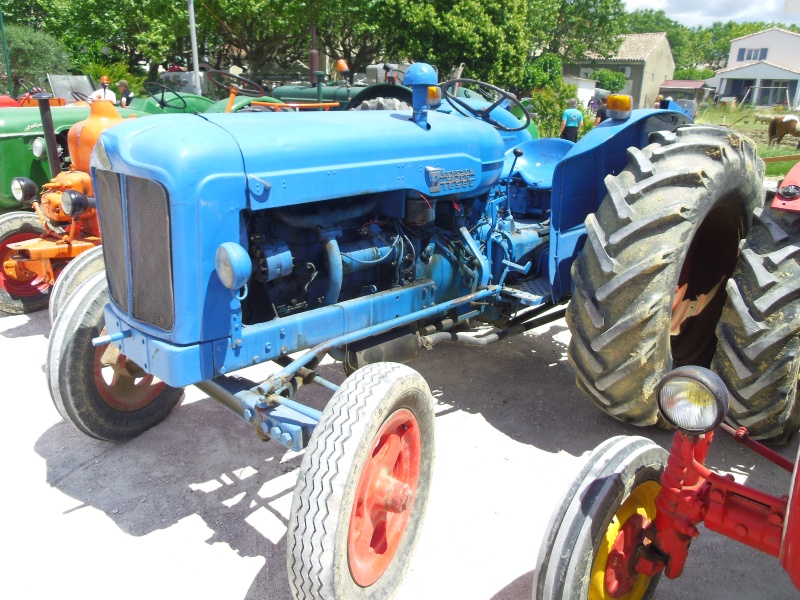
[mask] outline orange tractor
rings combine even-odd
[[[89,174],[91,154],[100,132],[123,120],[111,101],[96,101],[92,103],[90,117],[76,124],[69,130],[68,143],[72,160],[70,170],[59,172],[58,147],[53,132],[49,98],[44,95],[38,95],[51,171],[59,173],[48,183],[44,184],[38,201],[39,190],[32,180],[22,177],[15,178],[12,183],[12,193],[21,204],[32,201],[34,213],[18,211],[0,217],[0,310],[15,315],[39,310],[47,306],[51,289],[67,264],[73,259],[99,245],[101,241],[91,179]],[[102,265],[102,256],[99,251],[91,254]]]

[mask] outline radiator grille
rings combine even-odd
[[[132,317],[169,332],[174,327],[174,307],[172,283],[172,270],[169,204],[166,189],[157,182],[142,178],[126,176],[126,196],[131,275]]]
[[[103,239],[103,252],[106,269],[106,275],[109,283],[111,296],[118,306],[128,313],[128,297],[127,264],[125,253],[125,232],[124,228],[121,190],[119,176],[113,172],[97,169],[95,173],[97,182],[96,196],[100,205],[100,223]]]

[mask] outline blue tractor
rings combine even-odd
[[[609,100],[610,119],[576,143],[555,139],[533,139],[507,108],[515,99],[483,83],[492,100],[451,96],[426,64],[415,64],[404,78],[413,93],[412,110],[215,115],[161,116],[126,122],[104,132],[95,147],[92,171],[102,232],[105,270],[88,277],[57,309],[46,368],[53,400],[63,417],[85,434],[105,441],[131,438],[164,420],[180,401],[182,387],[194,384],[254,428],[257,435],[305,452],[296,486],[286,542],[291,591],[298,598],[388,598],[399,584],[418,536],[429,489],[433,454],[434,404],[426,380],[403,363],[441,341],[485,345],[563,316],[567,301],[574,342],[569,351],[580,385],[605,412],[642,425],[656,423],[655,383],[675,362],[704,360],[721,310],[719,284],[731,273],[754,206],[763,203],[762,166],[753,143],[728,129],[694,125],[685,114],[666,110],[635,110],[625,98]],[[295,401],[297,388],[312,381],[334,391],[322,412]],[[314,371],[327,353],[343,363],[348,378],[338,387]],[[263,381],[247,381],[233,373],[270,360],[277,370]],[[493,325],[495,331],[478,338],[463,329],[472,319]]]

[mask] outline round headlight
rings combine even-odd
[[[11,192],[14,198],[20,203],[33,200],[38,195],[38,186],[31,179],[23,177],[17,177],[12,179],[11,186]]]
[[[252,263],[249,255],[246,250],[238,244],[231,242],[227,242],[220,245],[216,251],[215,260],[215,268],[219,278],[225,287],[232,290],[237,290],[245,285],[249,279],[252,271]]]
[[[728,406],[728,391],[719,376],[705,368],[694,366],[686,366],[674,370],[666,375],[660,382],[657,390],[658,406],[663,417],[678,429],[686,433],[693,434],[706,433],[713,430],[721,423],[727,412]]]
[[[61,200],[62,212],[67,216],[73,218],[77,218],[90,207],[90,201],[86,196],[80,192],[73,190],[65,190],[62,194]]]
[[[33,153],[36,158],[41,158],[46,156],[46,144],[44,138],[36,137],[31,144],[31,149]]]

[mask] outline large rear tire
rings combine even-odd
[[[180,402],[184,391],[169,386],[145,372],[121,354],[114,354],[112,364],[102,362],[107,346],[92,347],[92,339],[101,335],[105,325],[103,309],[109,297],[104,269],[84,281],[65,302],[53,326],[49,340],[46,372],[52,400],[62,417],[84,434],[100,440],[119,441],[135,437],[164,420]]]
[[[572,336],[567,356],[576,373],[577,385],[604,411],[618,419],[643,426],[657,423],[655,389],[662,376],[674,367],[689,364],[709,366],[716,346],[715,328],[725,301],[725,282],[734,270],[741,240],[746,234],[753,209],[763,203],[763,165],[752,142],[729,129],[697,125],[651,134],[651,144],[643,149],[629,148],[629,164],[621,174],[606,177],[607,195],[596,213],[586,217],[587,242],[571,269],[575,291],[566,314]]]
[[[306,449],[295,489],[287,537],[287,564],[293,597],[300,599],[365,599],[382,600],[392,597],[401,582],[419,535],[428,497],[434,454],[434,414],[431,393],[424,379],[409,367],[394,363],[375,363],[361,368],[348,378],[327,405]]]
[[[105,267],[103,255],[101,246],[97,246],[80,254],[66,265],[60,273],[50,292],[49,305],[49,315],[51,324],[54,323],[62,306],[81,283]]]
[[[633,572],[633,563],[637,554],[620,552],[626,540],[629,548],[637,546],[636,541],[656,515],[655,499],[660,489],[660,478],[666,466],[668,452],[648,439],[630,436],[620,436],[606,441],[595,449],[552,516],[539,552],[533,587],[533,600],[598,600],[617,597],[629,600],[644,600],[652,597],[661,575],[652,578]]]
[[[24,314],[41,310],[47,306],[50,286],[44,279],[37,274],[16,266],[5,267],[6,261],[15,266],[10,260],[15,252],[8,246],[11,244],[38,238],[44,235],[45,231],[38,216],[34,213],[15,212],[0,216],[0,311],[12,314]]]
[[[779,443],[787,442],[800,423],[800,405],[797,401],[797,387],[800,370],[800,256],[800,214],[765,208],[755,210],[753,227],[744,246],[737,270],[727,284],[728,299],[717,329],[718,346],[712,367],[721,377],[731,393],[729,417],[735,424],[745,426],[754,438]]]

